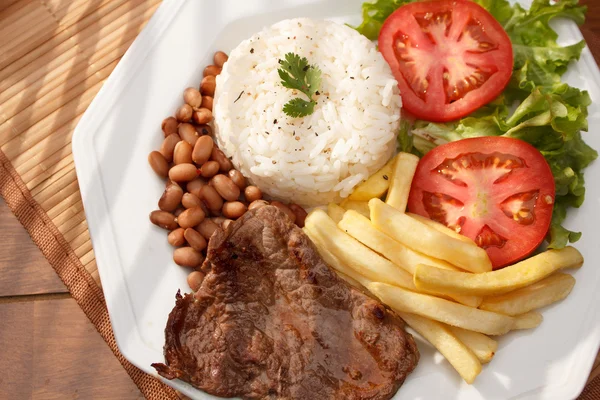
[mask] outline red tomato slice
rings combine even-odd
[[[418,164],[408,200],[408,207],[410,211],[437,221],[472,239],[487,252],[495,269],[506,266],[524,258],[535,250],[544,239],[550,225],[555,195],[555,184],[551,170],[543,156],[536,148],[521,140],[503,137],[483,137],[461,140],[436,147],[425,155]]]
[[[410,3],[399,8],[386,19],[380,32],[378,43],[380,51],[390,66],[400,88],[405,109],[421,119],[441,122],[461,118],[491,101],[502,92],[511,77],[513,64],[513,53],[510,39],[500,24],[482,7],[468,0],[439,0]]]

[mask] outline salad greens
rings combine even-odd
[[[550,230],[549,248],[560,248],[578,240],[581,234],[562,227],[568,207],[579,207],[583,202],[585,193],[583,169],[598,157],[598,153],[583,141],[580,131],[587,131],[587,108],[591,102],[588,93],[563,83],[561,79],[571,61],[578,59],[585,44],[584,40],[571,46],[560,47],[556,41],[558,36],[548,23],[554,18],[568,18],[579,24],[584,22],[586,7],[577,5],[577,0],[562,0],[553,4],[546,0],[534,0],[528,11],[517,4],[511,5],[507,0],[473,0],[489,11],[501,24],[513,43],[514,63],[512,77],[505,91],[492,102],[460,120],[444,123],[433,123],[421,120],[411,121],[404,120],[398,139],[400,150],[423,154],[438,145],[466,138],[484,136],[504,136],[518,138],[532,144],[544,155],[552,170],[556,186],[556,198]],[[363,23],[355,29],[371,39],[376,39],[384,21],[396,8],[415,0],[377,0],[372,3],[363,3]]]

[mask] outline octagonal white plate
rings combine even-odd
[[[127,52],[79,123],[73,138],[73,152],[87,219],[110,316],[118,346],[126,358],[142,370],[157,376],[149,364],[163,360],[164,327],[178,289],[186,290],[186,271],[172,263],[172,253],[164,231],[150,224],[148,218],[164,188],[164,182],[155,176],[147,164],[147,155],[161,144],[160,122],[181,104],[183,89],[200,83],[203,68],[210,63],[214,50],[230,51],[239,42],[261,28],[284,18],[303,17],[325,18],[354,23],[360,20],[361,0],[188,0],[165,0],[147,26]],[[600,268],[600,248],[597,244],[600,222],[600,163],[596,162],[586,171],[587,199],[582,209],[570,211],[567,226],[584,232],[582,239],[576,244],[587,260],[583,268],[573,273],[578,281],[572,294],[563,302],[543,310],[544,322],[535,330],[512,333],[500,339],[500,346],[492,363],[486,366],[474,385],[465,384],[446,361],[427,344],[420,340],[421,361],[395,397],[406,399],[568,399],[576,397],[583,388],[600,343]],[[590,132],[584,135],[587,142],[600,150],[600,73],[587,47],[579,62],[570,67],[566,80],[573,85],[588,90],[594,102],[589,111]],[[577,27],[569,21],[556,22],[563,44],[569,44],[583,39]],[[180,381],[166,382],[194,399],[204,399],[212,397]]]

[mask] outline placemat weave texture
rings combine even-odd
[[[130,364],[118,351],[106,309],[78,186],[71,150],[72,133],[82,115],[124,53],[160,4],[159,0],[1,0],[0,5],[0,194],[39,247],[85,313],[100,333],[132,379],[148,399],[179,399],[175,391]],[[590,382],[579,398],[583,400],[600,400],[600,378],[597,358]],[[600,54],[600,41],[597,36],[586,36],[597,61]]]

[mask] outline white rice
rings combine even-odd
[[[394,151],[400,120],[401,97],[395,80],[388,65],[371,41],[345,25],[329,21],[302,18],[282,21],[254,35],[233,50],[218,77],[213,110],[217,143],[237,168],[266,194],[283,201],[297,203],[306,207],[320,205],[347,197],[355,186],[384,165]],[[277,70],[280,66],[279,62],[290,51],[308,59],[309,64],[318,66],[322,72],[322,81],[314,114],[300,118],[292,118],[283,113],[283,105],[293,98],[305,96],[281,85]]]

